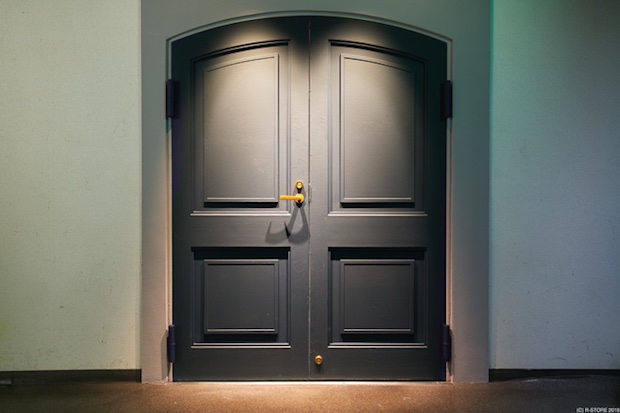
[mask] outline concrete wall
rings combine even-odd
[[[2,0],[0,7],[0,371],[80,369],[136,369],[139,365],[140,241],[140,133],[139,0],[56,0],[52,1]]]
[[[620,329],[617,324],[620,311],[620,144],[620,2],[613,0],[586,1],[578,0],[495,0],[493,4],[492,63],[491,158],[490,338],[491,348],[490,367],[495,368],[594,369],[620,369]]]

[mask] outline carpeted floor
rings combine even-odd
[[[366,383],[307,383],[301,382],[279,383],[195,383],[153,384],[145,385],[133,382],[93,384],[10,385],[0,386],[0,413],[19,412],[184,412],[236,412],[240,413],[281,412],[463,412],[481,413],[486,412],[518,413],[541,412],[583,413],[590,412],[620,412],[620,378],[603,376],[576,377],[517,380],[484,384],[410,383],[393,382],[387,383]]]

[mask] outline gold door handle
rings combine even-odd
[[[280,195],[280,200],[286,200],[295,201],[298,207],[301,207],[305,199],[305,197],[301,192],[303,188],[303,182],[301,181],[297,181],[295,185],[296,190],[297,189],[298,193],[294,195]]]
[[[280,200],[285,200],[294,201],[296,202],[298,206],[304,203],[305,198],[303,194],[299,193],[300,194],[292,195],[280,195]]]

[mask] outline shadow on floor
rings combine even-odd
[[[283,412],[454,412],[503,412],[548,412],[585,413],[620,412],[620,377],[598,376],[584,376],[505,381],[482,384],[414,383],[393,382],[385,383],[370,382],[324,383],[286,382],[268,383],[196,383],[142,384],[132,382],[93,384],[8,385],[0,387],[0,412],[166,412],[234,412],[238,413]]]

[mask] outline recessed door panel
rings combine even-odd
[[[328,303],[330,329],[329,348],[418,348],[425,347],[428,328],[427,319],[427,275],[425,269],[425,258],[423,250],[391,250],[371,248],[334,248],[329,251],[330,263],[329,283],[331,292]]]
[[[341,324],[340,329],[340,334],[412,334],[414,330],[414,297],[415,269],[413,261],[390,260],[341,260],[339,270],[340,292],[338,296],[341,315],[340,320]]]
[[[278,328],[279,274],[276,260],[263,260],[259,261],[239,259],[235,260],[204,260],[204,334],[277,334]]]
[[[278,202],[279,194],[287,191],[290,186],[291,122],[291,91],[290,42],[266,43],[238,48],[225,52],[214,52],[191,62],[190,70],[193,74],[192,104],[193,118],[192,122],[193,186],[193,209],[195,214],[237,214],[242,211],[246,214],[288,214],[288,205]]]
[[[287,89],[286,85],[280,85],[278,54],[263,55],[234,59],[225,59],[219,64],[211,64],[210,59],[196,67],[198,96],[202,98],[204,115],[201,120],[202,133],[197,133],[202,139],[204,186],[204,203],[277,203],[279,167],[279,110],[280,106],[279,91],[281,87]]]
[[[339,172],[338,184],[333,187],[339,192],[337,208],[367,205],[387,206],[406,205],[413,208],[416,198],[416,145],[415,132],[422,136],[423,124],[422,108],[416,113],[416,85],[423,87],[421,63],[358,48],[339,46],[333,46],[332,59],[339,61],[339,115],[334,126],[339,127],[338,135],[334,136],[335,151],[339,164],[332,169]]]
[[[194,348],[213,349],[261,347],[290,347],[290,268],[290,250],[286,248],[196,248],[193,252],[192,281],[191,310],[190,317],[193,321],[191,344]]]

